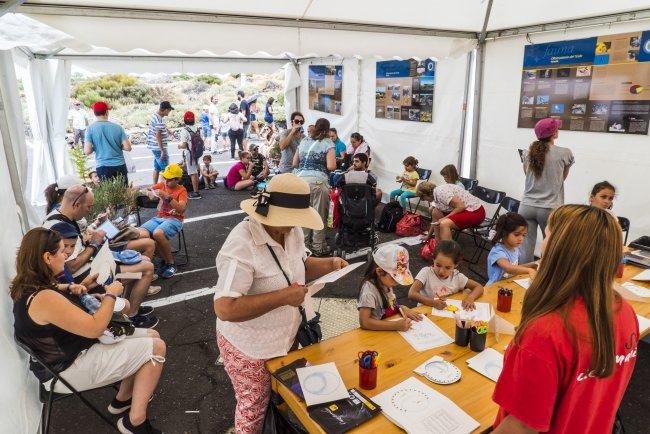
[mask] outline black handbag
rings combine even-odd
[[[320,315],[317,311],[314,318],[307,321],[305,309],[301,306],[298,307],[301,317],[301,322],[297,333],[296,338],[302,347],[305,347],[313,344],[318,343],[322,340],[322,333],[320,323]],[[276,255],[271,246],[267,244],[267,246],[276,263],[284,276],[289,286],[291,286],[290,280],[281,265]]]

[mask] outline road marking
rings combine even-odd
[[[134,160],[150,159],[154,159],[153,154],[146,156],[130,157]],[[176,153],[178,154],[170,154],[170,156],[178,156],[183,155],[180,153]]]
[[[214,293],[214,287],[207,287],[179,294],[142,303],[142,305],[146,306],[150,306],[156,308],[180,302],[207,295]]]
[[[234,211],[230,211],[212,214],[195,217],[185,219],[183,224],[199,221],[216,218],[229,216],[234,215],[242,214],[245,212],[242,210],[232,210]]]
[[[214,266],[208,267],[191,270],[186,271],[182,272],[179,272],[175,274],[176,276],[194,273],[196,272],[209,270],[217,268],[216,265]]]

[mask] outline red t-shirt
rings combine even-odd
[[[246,165],[240,161],[231,167],[226,177],[225,183],[226,182],[228,187],[233,188],[237,182],[242,181],[242,175],[240,174],[240,170],[246,171]]]
[[[187,203],[188,197],[186,189],[182,185],[178,185],[174,188],[168,188],[165,182],[159,182],[151,187],[152,190],[161,190],[171,195],[172,198],[177,201],[183,203]],[[162,218],[175,218],[181,221],[184,219],[184,213],[176,211],[169,203],[161,199],[158,208],[157,217]]]
[[[568,433],[611,434],[615,415],[632,374],[636,360],[639,331],[637,318],[631,306],[624,299],[614,312],[614,329],[616,362],[613,374],[605,379],[589,375],[589,365],[592,347],[588,341],[589,329],[585,308],[582,299],[577,299],[569,311],[568,320],[576,332],[576,349],[559,313],[554,313],[543,316],[529,324],[524,332],[518,345],[510,344],[505,353],[503,370],[496,385],[493,400],[501,406],[494,424],[495,429],[509,413],[531,428],[541,432],[558,433]]]

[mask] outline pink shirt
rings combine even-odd
[[[242,175],[238,172],[241,170],[246,170],[246,165],[240,161],[231,167],[228,173],[226,178],[226,182],[228,187],[234,187],[236,183],[242,180]]]

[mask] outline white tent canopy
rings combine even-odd
[[[345,139],[353,131],[360,131],[372,146],[374,170],[384,191],[394,187],[393,177],[402,170],[401,161],[408,153],[418,157],[421,166],[436,171],[445,164],[464,161],[463,173],[475,175],[481,185],[507,192],[509,196],[520,198],[523,191],[523,175],[516,149],[527,146],[534,138],[531,129],[516,128],[524,45],[650,29],[650,5],[647,0],[594,1],[588,0],[529,2],[518,0],[403,0],[397,3],[373,0],[291,0],[238,2],[218,0],[171,1],[116,0],[112,1],[14,0],[0,3],[0,50],[13,50],[13,62],[21,61],[30,78],[25,83],[31,117],[38,119],[39,176],[66,170],[65,146],[57,132],[64,106],[55,99],[65,98],[71,64],[100,72],[208,72],[271,72],[286,64],[285,98],[288,110],[302,109],[309,122],[325,115]],[[592,184],[605,178],[619,188],[615,212],[631,219],[631,239],[650,232],[650,198],[644,190],[644,170],[650,163],[649,136],[560,131],[560,144],[571,148],[577,160],[566,182],[566,202],[583,203]],[[375,63],[381,59],[435,58],[437,62],[433,123],[414,123],[375,118]],[[7,237],[3,238],[3,251],[14,251],[25,222],[33,220],[25,204],[29,201],[24,138],[20,126],[20,105],[16,92],[17,82],[6,63],[12,56],[8,51],[0,51],[5,68],[0,70],[0,165],[17,178],[3,193]],[[10,432],[33,432],[38,403],[32,378],[21,367],[23,362],[13,347],[0,380],[0,389],[9,396],[0,416]],[[309,110],[306,84],[308,64],[342,64],[344,77],[342,112],[340,116]],[[12,332],[8,299],[4,299],[0,315],[0,340],[10,347]],[[0,262],[0,273],[5,281],[12,275],[13,258],[7,254]]]

